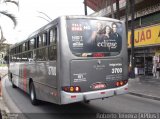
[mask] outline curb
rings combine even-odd
[[[8,81],[7,77],[3,77],[5,78],[2,80],[2,88],[3,98],[4,102],[9,110],[9,112],[4,111],[4,119],[9,119],[7,118],[11,119],[9,118],[22,119],[28,119],[25,114],[24,115],[16,105],[12,99],[10,97],[7,91],[5,86],[6,82],[7,79]]]
[[[7,76],[3,78],[2,81],[2,90],[4,101],[6,105],[9,109],[10,113],[22,113],[19,109],[11,99],[7,91],[5,86],[7,78]]]
[[[151,95],[140,94],[142,93],[129,92],[128,94],[136,96],[145,98],[154,100],[159,101],[160,101],[160,97],[156,97]]]

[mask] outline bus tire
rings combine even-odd
[[[32,105],[37,105],[38,104],[38,100],[36,99],[36,95],[35,88],[33,82],[31,82],[30,85],[30,98]]]

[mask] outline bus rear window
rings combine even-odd
[[[70,49],[74,55],[79,56],[94,57],[98,57],[113,56],[117,55],[121,52],[122,46],[122,24],[118,22],[105,21],[99,20],[78,19],[77,19],[71,19],[67,20],[67,32],[69,45]]]

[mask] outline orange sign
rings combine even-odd
[[[160,24],[157,24],[157,25],[146,27],[141,28],[137,29],[135,29],[134,38],[135,36],[134,41],[134,46],[138,47],[143,46],[151,45],[160,44]],[[131,47],[131,31],[129,31],[128,34],[128,47]]]

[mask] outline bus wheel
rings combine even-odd
[[[30,85],[30,98],[31,102],[33,105],[37,105],[38,104],[38,100],[36,98],[35,88],[33,82],[31,82]]]

